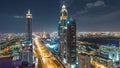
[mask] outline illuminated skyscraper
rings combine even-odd
[[[66,64],[67,62],[67,23],[66,22],[68,17],[68,13],[65,5],[63,3],[62,8],[60,12],[60,17],[59,28],[58,29],[59,33],[58,33],[60,38],[59,47],[60,56],[62,61]]]
[[[70,67],[68,68],[76,68],[76,24],[75,20],[71,20],[67,21],[67,60]]]
[[[60,20],[58,30],[59,31],[58,34],[60,38],[59,41],[60,39],[59,44],[59,49],[61,61],[65,63],[64,64],[68,65],[69,67],[70,68],[74,67],[75,68],[76,64],[76,22],[73,20],[68,20],[68,12],[65,5],[63,3],[62,8],[62,9],[60,13],[61,15],[60,16]]]
[[[23,44],[21,54],[21,58],[22,62],[26,62],[31,65],[33,64],[34,60],[33,51],[32,38],[32,13],[31,15],[30,10],[28,10],[28,13],[26,15],[27,22],[27,26],[26,39]]]
[[[30,10],[28,10],[28,13],[26,15],[27,22],[26,35],[26,40],[28,40],[32,42],[32,13],[31,15]]]
[[[45,31],[44,33],[43,31],[42,36],[41,38],[46,39],[47,37],[47,35]]]
[[[62,8],[60,12],[60,20],[62,21],[66,21],[68,18],[68,12],[64,3],[62,6]]]

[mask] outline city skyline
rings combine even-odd
[[[47,0],[38,1],[28,0],[12,0],[8,1],[6,0],[2,0],[0,3],[0,9],[1,7],[0,16],[0,32],[4,33],[11,32],[25,32],[25,24],[26,26],[25,14],[26,14],[28,9],[31,9],[31,11],[33,15],[33,31],[42,32],[44,31],[49,32],[57,31],[58,24],[59,22],[59,18],[60,14],[61,4],[63,0],[55,0],[51,1]],[[119,21],[120,13],[119,0],[113,1],[115,0],[74,0],[65,0],[66,2],[67,7],[70,19],[71,17],[75,19],[77,24],[77,31],[113,31],[119,31],[120,19]]]

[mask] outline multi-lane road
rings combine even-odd
[[[36,67],[37,68],[65,68],[59,60],[50,52],[44,44],[40,41],[40,37],[38,36],[36,36],[34,40],[35,45],[34,49],[37,59],[36,64],[37,62]]]
[[[35,68],[65,68],[63,64],[58,60],[60,59],[56,59],[58,58],[54,56],[47,48],[44,43],[42,43],[39,36],[36,36],[32,39],[34,39],[33,43],[34,41],[33,47],[34,45],[33,49],[35,58],[36,56],[36,61]],[[0,51],[2,53],[9,51],[12,47],[13,46],[9,46]]]

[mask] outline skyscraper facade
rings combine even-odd
[[[71,20],[67,21],[67,57],[70,68],[75,68],[76,66],[76,24],[75,20]]]
[[[59,47],[59,49],[61,60],[62,61],[66,64],[67,62],[67,54],[66,56],[67,52],[67,26],[66,22],[68,18],[68,12],[65,5],[63,3],[62,8],[60,12],[60,19],[58,31],[59,31],[58,34],[60,38]]]
[[[93,55],[84,53],[79,53],[78,56],[78,68],[95,68],[95,66],[91,64],[91,56]]]
[[[59,41],[59,49],[61,61],[65,64],[70,68],[75,68],[76,64],[76,24],[75,20],[69,20],[68,17],[68,12],[65,5],[63,3],[62,8],[62,9],[60,13],[60,20],[58,30],[59,31],[58,34],[60,38]]]
[[[47,37],[47,36],[46,32],[43,32],[41,37],[42,39],[46,39]]]
[[[32,13],[31,15],[30,10],[28,10],[28,13],[26,15],[27,22],[26,23],[26,40],[27,40],[32,42]]]
[[[32,13],[31,15],[30,11],[29,9],[27,15],[26,13],[27,25],[26,38],[26,39],[23,44],[21,54],[21,58],[22,62],[25,62],[31,65],[33,64],[34,60],[33,51],[32,38]]]

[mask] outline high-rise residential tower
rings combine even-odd
[[[23,44],[21,54],[21,58],[22,62],[29,63],[27,64],[33,65],[34,60],[33,51],[32,38],[32,13],[31,15],[30,10],[28,10],[28,13],[26,15],[27,22],[27,26],[26,39]]]
[[[73,67],[75,68],[76,64],[76,24],[75,20],[69,20],[68,17],[68,12],[64,3],[62,6],[62,8],[60,12],[60,20],[58,30],[58,34],[60,39],[59,40],[59,54],[62,62],[70,68],[74,68]]]
[[[29,9],[27,14],[26,15],[27,22],[26,26],[27,24],[26,29],[26,40],[28,40],[32,42],[32,14],[30,13],[30,9]]]
[[[68,12],[64,3],[62,6],[62,8],[60,12],[60,20],[58,30],[60,32],[58,32],[60,39],[59,45],[59,49],[61,60],[62,61],[63,61],[65,65],[67,62],[67,54],[66,56],[67,52],[67,35],[66,37],[67,31],[67,26],[66,22],[68,18]]]
[[[69,68],[76,68],[76,21],[74,20],[68,20],[67,23],[67,63],[69,64]]]

